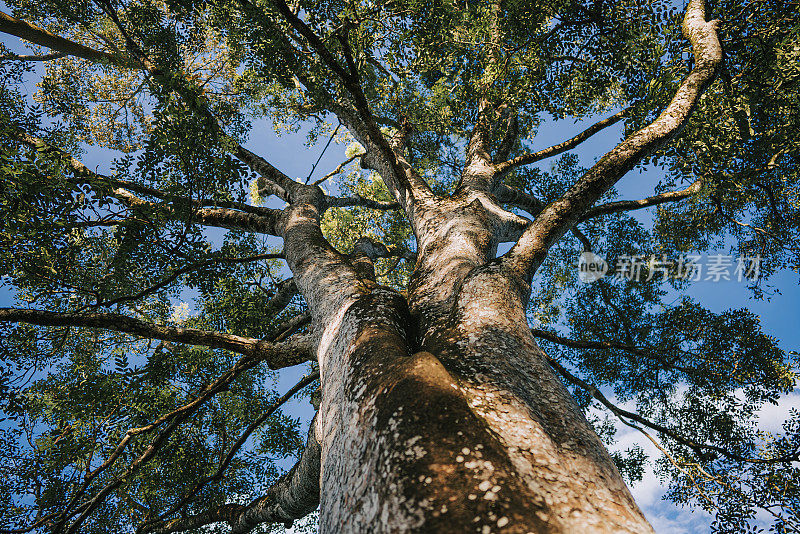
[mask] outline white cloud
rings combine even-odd
[[[758,414],[758,425],[760,429],[774,433],[778,433],[782,432],[782,424],[789,418],[791,408],[800,411],[800,393],[794,392],[784,396],[779,400],[777,405],[769,404],[765,404],[760,410]]]

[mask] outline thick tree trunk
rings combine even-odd
[[[351,297],[327,313],[318,353],[324,393],[316,429],[322,443],[320,533],[401,532],[507,532],[511,533],[548,532],[651,532],[604,447],[567,390],[554,375],[530,333],[524,313],[530,287],[492,258],[495,239],[487,238],[490,217],[477,203],[463,202],[420,223],[420,256],[407,300],[393,290],[378,288]]]
[[[603,446],[562,384],[553,374],[529,332],[519,297],[502,273],[483,268],[467,279],[461,289],[455,324],[440,326],[422,339],[423,351],[412,353],[415,334],[408,329],[412,319],[401,296],[382,289],[352,301],[327,328],[319,349],[324,388],[317,433],[322,438],[321,533],[371,532],[651,532]]]

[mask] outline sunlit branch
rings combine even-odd
[[[385,211],[398,209],[402,206],[397,202],[392,202],[380,201],[366,198],[358,195],[347,197],[325,197],[325,203],[326,207],[361,207]]]
[[[680,85],[671,101],[659,116],[650,124],[631,135],[604,156],[560,198],[547,206],[505,257],[504,264],[525,279],[530,280],[545,258],[549,249],[570,229],[595,202],[642,159],[668,142],[678,133],[690,115],[704,90],[714,78],[722,53],[717,34],[718,20],[705,21],[705,4],[703,0],[691,0],[687,6],[683,24],[684,35],[692,44],[696,65]]]
[[[191,212],[191,222],[206,226],[260,233],[277,236],[281,235],[283,228],[283,212],[279,210],[269,210],[260,215],[226,208],[193,208]],[[170,219],[181,220],[181,214],[170,205],[146,201],[134,195],[129,191],[121,187],[114,187],[112,191],[113,196],[130,207],[149,210],[161,214]]]
[[[646,437],[667,459],[673,466],[687,476],[691,484],[702,498],[710,505],[714,506],[713,501],[699,485],[692,474],[686,468],[686,467],[676,460],[673,455],[656,440],[653,436],[640,426],[618,415],[618,419],[627,426],[636,430]],[[716,480],[717,479],[706,474],[708,478]],[[695,463],[698,468],[700,467]]]
[[[518,156],[510,160],[501,162],[496,165],[497,173],[504,174],[517,167],[534,163],[547,158],[555,156],[572,149],[576,147],[597,133],[615,124],[624,118],[631,108],[626,108],[619,112],[590,126],[590,127],[571,138],[560,143],[539,151]]]
[[[667,192],[638,200],[624,200],[611,202],[590,208],[582,217],[581,220],[587,220],[599,216],[608,214],[642,209],[666,203],[675,202],[688,198],[700,191],[702,184],[702,180],[698,179],[689,186],[681,190]]]
[[[346,160],[341,163],[332,171],[328,173],[319,179],[313,182],[312,185],[317,186],[329,179],[338,174],[343,170],[345,166],[357,159],[361,157],[364,154],[356,154],[346,159]]]
[[[485,191],[490,189],[493,182],[498,174],[494,166],[491,162],[491,156],[489,152],[489,138],[491,126],[491,117],[494,113],[494,109],[486,98],[481,98],[478,107],[478,116],[467,144],[465,158],[465,166],[457,189],[463,187],[475,190]]]
[[[274,402],[255,420],[249,425],[232,446],[213,474],[201,479],[174,505],[156,519],[142,524],[137,530],[138,534],[151,533],[165,533],[186,530],[214,522],[223,521],[231,523],[230,519],[234,519],[247,508],[240,505],[224,505],[192,519],[184,517],[173,520],[163,520],[168,516],[183,508],[204,487],[210,483],[221,480],[234,457],[252,434],[257,429],[283,405],[298,392],[319,378],[319,372],[315,371],[302,379],[281,397]],[[289,476],[284,476],[274,486],[287,485]],[[309,449],[308,442],[306,446],[309,455],[314,455],[314,448]],[[309,436],[310,443],[314,427],[313,419]],[[280,522],[288,522],[290,518],[279,518]],[[318,501],[318,487],[315,497]],[[272,490],[273,495],[279,492]],[[311,457],[306,462],[311,463]],[[233,511],[237,514],[228,514]],[[318,478],[318,468],[316,474]],[[240,508],[230,508],[236,506]]]
[[[132,64],[129,59],[94,49],[53,34],[43,29],[29,23],[0,12],[0,32],[14,35],[30,42],[64,54],[86,59],[93,62],[131,68]]]
[[[499,175],[495,170],[490,152],[492,126],[504,105],[497,106],[488,96],[492,83],[502,69],[500,64],[501,56],[501,43],[500,16],[501,6],[499,1],[493,1],[489,8],[489,31],[486,47],[486,62],[479,86],[480,95],[477,112],[477,117],[471,134],[466,146],[465,165],[456,192],[462,187],[478,191],[489,191]]]
[[[291,202],[291,197],[301,188],[302,184],[291,179],[264,159],[245,148],[240,145],[236,147],[235,156],[260,175],[258,183],[257,182],[259,195],[266,196],[274,195],[287,202]]]

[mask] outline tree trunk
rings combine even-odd
[[[324,386],[316,433],[322,443],[320,533],[444,532],[475,533],[583,532],[636,533],[653,531],[637,507],[608,454],[568,391],[553,373],[531,335],[524,313],[530,286],[489,258],[493,241],[472,230],[484,227],[474,204],[461,203],[462,211],[430,221],[427,239],[424,221],[420,226],[420,255],[407,300],[395,291],[377,286],[362,295],[353,295],[328,314],[317,352]]]

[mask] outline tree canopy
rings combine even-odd
[[[613,443],[615,420],[641,430],[663,453],[652,460],[669,485],[670,499],[712,512],[714,532],[746,532],[767,514],[776,533],[800,530],[800,414],[793,412],[778,435],[757,428],[757,412],[794,390],[798,363],[745,307],[717,313],[682,294],[693,281],[676,275],[678,257],[721,250],[735,258],[759,258],[759,273],[748,282],[754,298],[763,298],[773,275],[800,266],[800,2],[760,0],[675,3],[661,0],[324,0],[36,0],[7,0],[0,16],[0,198],[0,276],[12,306],[0,309],[0,532],[169,532],[228,522],[236,533],[281,526],[247,521],[236,515],[286,477],[279,462],[303,451],[306,430],[280,407],[295,393],[316,399],[314,293],[300,293],[287,267],[317,260],[280,247],[297,223],[284,208],[306,202],[318,211],[324,240],[371,282],[407,293],[422,245],[413,198],[460,199],[471,190],[486,191],[498,204],[499,257],[523,264],[534,289],[526,309],[532,332],[604,441]],[[264,121],[280,132],[307,135],[295,156],[315,164],[311,175],[289,177],[269,162],[250,130]],[[639,275],[580,283],[574,262],[583,250],[614,258],[644,258]],[[660,177],[645,199],[620,198],[613,186],[623,175],[656,168]],[[584,169],[573,151],[589,138],[616,132],[622,125],[620,145]],[[586,129],[570,139],[541,140],[536,132],[553,121],[582,121]],[[613,458],[628,481],[640,479],[647,458],[639,448]],[[275,387],[279,369],[305,365],[305,377],[288,392]],[[94,170],[80,161],[85,154],[102,154],[106,162]],[[341,165],[327,167],[319,153],[342,153]],[[526,252],[533,242],[547,242],[544,254]]]

